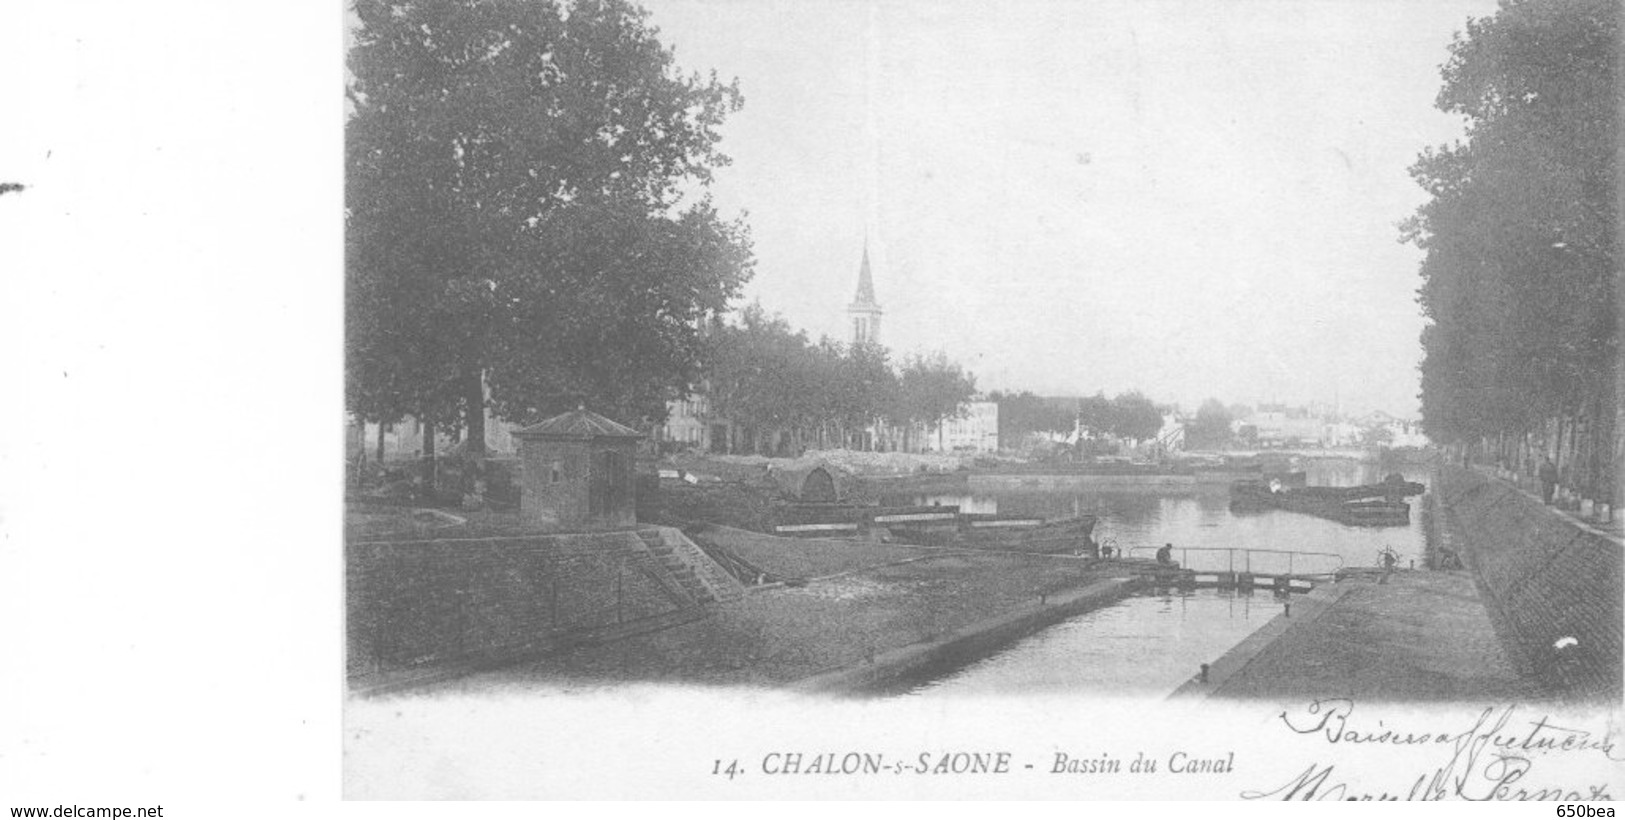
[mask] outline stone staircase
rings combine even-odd
[[[701,549],[675,528],[640,528],[637,533],[640,540],[654,558],[667,568],[675,580],[684,587],[699,604],[726,603],[738,600],[744,595],[744,585],[709,558]]]

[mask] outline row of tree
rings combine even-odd
[[[718,148],[720,124],[743,103],[737,85],[678,71],[643,10],[628,0],[532,0],[514,4],[471,0],[356,0],[346,143],[346,399],[356,418],[388,424],[410,416],[422,421],[430,471],[435,427],[461,432],[475,454],[483,451],[485,411],[522,424],[584,403],[621,420],[660,421],[668,400],[704,390],[715,412],[752,440],[729,445],[760,450],[763,436],[784,432],[819,444],[874,445],[862,438],[875,422],[938,424],[974,393],[974,380],[942,355],[911,357],[895,369],[881,347],[814,343],[754,306],[734,325],[722,321],[755,264],[745,224],[719,216],[704,193],[714,171],[730,161]]]
[[[866,344],[846,346],[826,338],[812,343],[804,332],[794,330],[782,319],[753,304],[742,311],[738,323],[714,323],[707,337],[704,393],[714,416],[730,421],[728,451],[774,452],[812,447],[911,447],[911,440],[876,441],[872,431],[883,421],[911,438],[917,427],[930,428],[955,415],[975,393],[974,377],[942,354],[911,355],[895,368],[885,347]]]
[[[1602,497],[1612,497],[1620,457],[1617,322],[1620,267],[1617,200],[1619,5],[1615,0],[1504,0],[1495,16],[1472,20],[1451,46],[1437,107],[1466,118],[1466,140],[1425,151],[1411,171],[1432,199],[1402,225],[1403,238],[1425,250],[1419,301],[1430,323],[1423,329],[1422,410],[1424,430],[1433,441],[1499,449],[1500,458],[1528,459],[1540,451],[1561,461],[1566,480]]]
[[[1074,431],[1077,420],[1076,400],[1045,398],[1028,391],[1014,392],[994,391],[988,395],[988,399],[998,404],[998,425],[999,439],[1002,447],[1015,447],[1031,434],[1068,434]]]
[[[1153,401],[1138,391],[1130,391],[1109,399],[1102,393],[1080,399],[1078,403],[1079,422],[1084,431],[1095,436],[1108,436],[1119,439],[1139,441],[1155,437],[1163,424],[1162,412]]]
[[[1126,440],[1144,440],[1156,436],[1163,424],[1162,410],[1154,402],[1137,391],[1126,392],[1109,399],[1102,393],[1080,399],[1061,399],[1040,397],[1028,391],[1014,392],[996,392],[989,394],[989,400],[999,403],[999,440],[1009,446],[1032,434],[1068,434],[1078,430],[1091,437],[1108,437]]]
[[[363,420],[391,423],[408,415],[425,422],[425,445],[432,448],[434,425],[464,426],[471,450],[484,450],[484,409],[520,423],[584,403],[620,418],[663,417],[666,399],[685,394],[699,379],[710,327],[752,274],[753,258],[745,224],[721,217],[704,194],[713,170],[729,163],[718,147],[720,124],[743,104],[737,85],[679,72],[642,9],[626,0],[353,0],[357,20],[349,62],[350,117],[346,129],[346,384],[348,409]]]

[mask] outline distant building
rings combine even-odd
[[[1380,410],[1375,410],[1356,420],[1355,424],[1361,431],[1363,436],[1368,440],[1378,434],[1388,447],[1424,447],[1429,445],[1429,441],[1421,432],[1419,423],[1397,417]],[[1383,431],[1380,435],[1377,431]]]
[[[1253,414],[1242,420],[1242,426],[1250,426],[1256,430],[1259,444],[1266,446],[1320,446],[1324,440],[1325,430],[1321,420],[1312,416],[1304,408],[1289,408],[1282,405],[1261,405]]]
[[[731,427],[730,422],[714,414],[707,398],[702,390],[692,395],[667,402],[667,420],[655,431],[659,442],[706,451],[720,452],[727,450]],[[864,245],[854,300],[846,308],[852,327],[851,344],[879,344],[883,309],[876,299],[868,248]],[[861,436],[866,445],[880,449],[899,449],[907,439],[903,430],[877,420]],[[785,431],[766,431],[764,439],[775,451],[785,445]]]
[[[999,449],[998,423],[998,403],[989,401],[973,401],[961,405],[957,417],[944,420],[941,424],[926,429],[922,424],[919,436],[915,437],[924,452],[967,452],[994,453]]]
[[[957,416],[946,420],[940,425],[894,425],[878,418],[858,435],[860,446],[879,450],[994,452],[999,448],[997,402],[973,401],[961,405]],[[727,420],[715,416],[703,391],[667,404],[668,418],[656,431],[658,441],[704,451],[720,452],[727,449],[730,426]],[[875,296],[874,279],[866,244],[859,269],[855,297],[846,309],[852,327],[851,344],[880,344],[882,309]],[[782,431],[768,431],[763,440],[776,451],[785,443]]]
[[[1155,446],[1158,451],[1163,454],[1184,450],[1186,431],[1185,420],[1174,410],[1170,409],[1162,412],[1163,423],[1155,437]]]
[[[853,301],[847,309],[852,325],[852,344],[880,344],[880,326],[883,310],[876,300],[866,242],[865,244],[860,269],[857,290]]]
[[[1360,443],[1360,430],[1358,426],[1352,423],[1344,421],[1331,421],[1324,426],[1324,444],[1329,447],[1346,447],[1355,446]]]
[[[348,442],[348,458],[354,460],[358,446],[364,451],[366,459],[388,461],[415,459],[422,455],[424,426],[419,418],[408,415],[398,422],[382,425],[375,422],[357,423],[353,417],[347,418],[347,425],[351,432]],[[518,444],[511,435],[516,426],[499,418],[487,407],[484,412],[485,441],[487,454],[494,457],[515,455]],[[459,438],[448,431],[445,425],[436,428],[434,450],[438,453],[445,453],[461,443]]]
[[[667,402],[667,419],[657,430],[658,441],[670,442],[700,451],[708,451],[712,449],[713,433],[709,410],[709,401],[702,392],[688,397]]]

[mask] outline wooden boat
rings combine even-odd
[[[1258,463],[1244,464],[1233,465],[1201,465],[1194,468],[1195,481],[1202,485],[1226,485],[1241,481],[1277,481],[1285,486],[1299,488],[1307,486],[1307,472],[1302,470],[1271,470]]]
[[[1239,481],[1231,485],[1231,510],[1241,512],[1269,509],[1283,509],[1315,515],[1354,525],[1369,526],[1402,526],[1409,523],[1410,505],[1403,499],[1425,492],[1424,485],[1406,480],[1394,473],[1380,483],[1353,487],[1315,487],[1287,488],[1278,483],[1271,484],[1261,481]]]
[[[887,527],[900,524],[922,527],[954,527],[959,513],[958,506],[891,506],[868,504],[818,503],[784,503],[775,506],[772,517],[771,533],[784,536],[825,538],[858,536],[876,527]]]
[[[1094,546],[1089,537],[1099,518],[1091,515],[1049,520],[1037,517],[1003,516],[996,514],[960,514],[953,527],[913,525],[906,523],[889,526],[891,537],[902,543],[936,546],[947,546],[1049,554],[1083,554]]]
[[[1403,526],[1409,524],[1410,505],[1405,501],[1370,499],[1372,500],[1342,501],[1336,512],[1338,518],[1346,523],[1365,526]]]
[[[1379,499],[1397,500],[1422,494],[1426,487],[1420,483],[1407,481],[1397,473],[1388,475],[1381,483],[1351,487],[1304,487],[1301,491],[1319,498],[1336,500],[1355,501],[1366,499]]]

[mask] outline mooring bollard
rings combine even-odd
[[[1200,665],[1200,669],[1198,677],[1199,681],[1204,683],[1208,682],[1209,676],[1209,664],[1204,663]]]
[[[1284,613],[1285,617],[1290,617],[1291,613],[1291,606],[1289,601],[1284,604]]]

